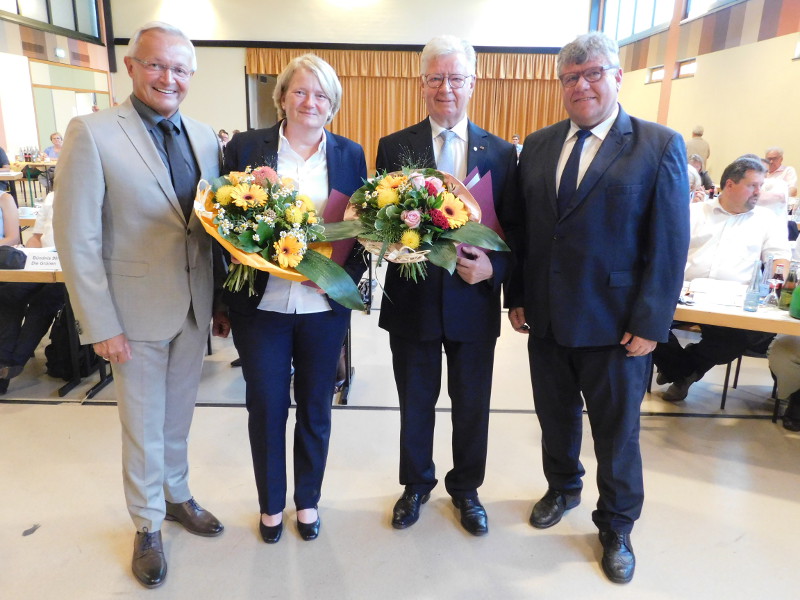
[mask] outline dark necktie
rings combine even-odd
[[[195,182],[192,176],[192,171],[188,164],[185,156],[175,136],[179,134],[176,126],[166,118],[157,123],[160,128],[164,133],[164,138],[172,184],[186,219],[188,221],[193,207]]]
[[[577,138],[564,168],[559,185],[557,197],[557,201],[559,212],[559,216],[563,214],[576,191],[580,161],[583,146],[586,139],[592,133],[588,130],[581,129],[577,131]]]

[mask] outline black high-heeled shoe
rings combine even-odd
[[[272,544],[277,543],[281,537],[283,529],[283,520],[278,525],[272,526],[268,526],[264,524],[260,514],[259,516],[259,530],[263,540],[265,543]]]
[[[298,532],[303,540],[308,541],[315,540],[318,536],[321,523],[318,512],[318,515],[316,521],[312,523],[302,523],[297,517],[297,526]],[[317,507],[313,507],[317,510]]]

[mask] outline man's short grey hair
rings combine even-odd
[[[774,146],[766,149],[765,154],[769,154],[771,152],[777,152],[781,158],[782,157],[784,156],[784,150],[780,147]]]
[[[461,54],[465,56],[468,68],[470,72],[464,75],[476,75],[476,54],[474,49],[466,40],[460,39],[452,35],[441,35],[430,40],[423,49],[420,63],[421,75],[427,74],[427,68],[430,61],[441,56],[453,54]]]
[[[192,58],[192,64],[190,66],[192,72],[197,71],[197,62],[195,49],[191,41],[183,31],[173,25],[160,21],[152,21],[147,23],[138,29],[131,38],[129,44],[126,56],[132,58],[139,58],[137,55],[141,36],[146,32],[155,30],[181,38],[190,50]]]
[[[758,157],[746,155],[738,158],[726,167],[722,174],[720,181],[720,186],[724,189],[728,180],[738,183],[746,176],[747,171],[755,171],[758,173],[765,174],[767,169]]]
[[[689,161],[692,162],[692,161],[700,163],[701,166],[703,166],[704,162],[702,157],[698,154],[693,154],[689,157]]]
[[[704,133],[704,128],[702,125],[698,125],[693,128],[692,133],[695,136],[702,136]]]
[[[560,76],[567,65],[580,65],[592,59],[603,58],[611,65],[619,66],[619,48],[617,42],[604,33],[595,31],[580,35],[573,41],[563,47],[560,51],[557,58],[557,71]]]
[[[339,78],[331,65],[315,54],[307,53],[291,60],[278,77],[273,95],[273,101],[277,111],[279,119],[285,119],[286,113],[282,106],[282,101],[288,89],[293,76],[300,69],[306,69],[316,77],[324,93],[330,101],[331,110],[325,122],[329,124],[340,108],[342,96],[342,88]]]

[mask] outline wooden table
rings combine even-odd
[[[80,372],[79,358],[80,346],[79,335],[76,328],[75,319],[68,294],[65,287],[65,307],[69,333],[72,374],[72,378],[58,389],[59,397],[63,397],[83,381]],[[62,270],[6,270],[0,269],[0,282],[64,283]],[[85,400],[93,397],[113,379],[113,374],[107,372],[105,361],[101,359],[99,370],[101,380],[86,393]]]
[[[800,320],[792,318],[787,311],[783,311],[776,308],[759,307],[757,312],[745,312],[741,307],[702,304],[698,305],[678,305],[675,312],[674,319],[679,321],[720,326],[779,334],[786,334],[800,336]]]
[[[0,181],[10,182],[9,188],[9,192],[14,198],[16,203],[18,204],[18,200],[15,182],[23,179],[23,174],[20,172],[13,172],[8,171],[4,172],[0,172]]]
[[[45,161],[34,161],[12,162],[11,166],[14,170],[22,172],[24,175],[30,197],[28,202],[28,193],[25,192],[25,186],[23,186],[23,193],[25,197],[26,203],[32,206],[35,200],[35,195],[33,185],[38,178],[39,174],[44,174],[48,179],[49,183],[48,187],[53,186],[48,168],[57,166],[57,159]],[[31,177],[33,171],[37,172],[34,178]]]

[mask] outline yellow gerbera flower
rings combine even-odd
[[[264,189],[259,186],[252,184],[239,184],[233,188],[230,194],[231,201],[237,206],[244,209],[255,206],[260,206],[265,204],[267,200],[267,194]]]
[[[378,188],[397,188],[408,180],[408,177],[404,175],[387,175],[378,183]]]
[[[302,223],[304,212],[301,208],[294,205],[290,205],[285,211],[284,216],[287,222],[293,224],[298,223]]]
[[[298,194],[295,199],[295,202],[300,202],[302,203],[300,207],[304,212],[310,212],[315,210],[315,206],[309,196],[302,194]]]
[[[377,199],[378,207],[381,208],[391,204],[397,204],[399,201],[399,195],[396,189],[390,188],[380,188],[380,186],[377,190],[378,197]]]
[[[311,213],[310,211],[307,219],[307,223],[310,224],[316,224],[318,221],[318,219],[315,212],[313,210]]]
[[[286,235],[273,244],[276,251],[276,257],[281,268],[295,268],[302,260],[305,247],[303,243],[295,237],[291,235]]]
[[[295,188],[295,183],[293,179],[288,177],[282,177],[280,180],[280,185],[285,188],[289,190],[294,190]]]
[[[420,236],[417,231],[408,229],[404,232],[401,237],[400,243],[403,245],[413,249],[417,249],[420,244]]]
[[[452,230],[460,227],[466,223],[469,219],[469,214],[464,203],[450,192],[442,192],[443,201],[439,209],[446,217],[449,225]]]
[[[246,172],[235,172],[235,171],[228,174],[228,179],[233,186],[237,186],[240,182],[247,174]]]
[[[217,202],[222,206],[227,206],[231,201],[231,194],[235,187],[230,185],[226,185],[219,188],[216,193],[215,197]]]

